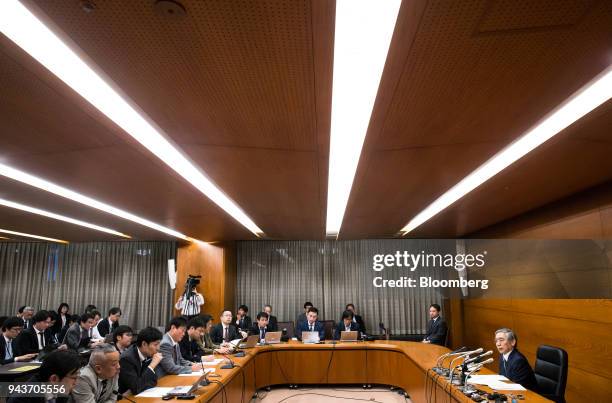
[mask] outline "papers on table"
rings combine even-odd
[[[230,344],[234,347],[237,347],[243,339],[241,338],[236,339],[232,340],[229,344]]]
[[[215,359],[211,361],[202,361],[202,364],[205,366],[215,366],[224,361],[224,359]]]
[[[25,365],[23,366],[22,366],[14,368],[8,370],[8,372],[24,372],[36,369],[40,367],[39,365]]]
[[[500,375],[471,375],[467,382],[472,384],[485,385],[495,390],[510,391],[525,391],[526,389],[519,384],[513,383],[507,383],[503,381],[509,381],[509,379],[504,376]]]
[[[202,370],[198,371],[192,372],[190,373],[180,374],[177,376],[202,376],[203,374]],[[213,373],[215,372],[215,368],[205,368],[205,373]]]
[[[159,397],[157,398],[162,397],[169,393],[175,387],[153,387],[155,388],[148,389],[144,391],[137,395],[135,396],[138,397],[150,397],[154,398]]]

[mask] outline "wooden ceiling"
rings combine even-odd
[[[81,1],[30,2],[68,37],[198,164],[257,224],[271,239],[323,239],[325,232],[335,2],[326,0],[296,1],[181,0],[187,15],[175,18],[157,13],[151,1],[95,1],[95,9],[88,11]],[[612,56],[612,3],[608,1],[560,1],[522,0],[453,2],[409,1],[403,2],[341,232],[340,238],[392,238],[405,223],[433,200],[540,119],[609,64]],[[147,151],[5,37],[0,34],[0,161],[205,241],[253,239],[253,235]],[[459,237],[542,205],[612,179],[612,102],[607,103],[412,233],[418,237]],[[103,225],[142,239],[169,239],[166,235],[1,177],[0,197]],[[0,207],[0,227],[74,241],[114,239],[106,234]]]

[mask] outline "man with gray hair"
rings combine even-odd
[[[114,403],[117,399],[118,383],[120,364],[119,365],[120,356],[115,347],[109,344],[100,344],[92,350],[88,365],[82,368],[75,387],[72,392],[72,396],[75,402],[80,403]]]
[[[19,307],[17,317],[21,318],[23,321],[23,328],[24,330],[29,328],[33,325],[31,319],[34,314],[34,308],[30,306],[21,306],[23,307]]]
[[[499,363],[499,374],[505,376],[513,382],[517,383],[528,389],[533,390],[537,390],[537,382],[533,371],[524,355],[517,350],[517,337],[511,329],[507,328],[501,328],[495,332],[495,344],[500,354]]]

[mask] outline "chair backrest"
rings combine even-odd
[[[291,338],[295,336],[295,330],[293,321],[289,321],[287,322],[278,322],[278,331],[282,331],[283,329],[287,329],[286,337]]]
[[[535,367],[534,371],[538,386],[538,392],[545,397],[559,403],[565,403],[564,396],[567,382],[568,364],[568,355],[566,351],[558,347],[542,345],[538,347],[536,355]]]
[[[324,328],[324,336],[326,340],[330,340],[333,339],[334,327],[334,321],[332,320],[326,320],[322,321]]]

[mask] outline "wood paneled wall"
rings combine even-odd
[[[462,316],[462,334],[455,338],[470,346],[479,346],[496,351],[493,340],[495,330],[502,327],[509,327],[516,331],[519,338],[519,348],[527,357],[533,367],[538,345],[545,344],[562,347],[569,353],[569,369],[566,396],[568,403],[589,401],[598,402],[609,401],[612,394],[612,300],[564,299],[469,299],[463,301],[462,311],[458,311]],[[612,182],[546,206],[471,235],[475,238],[569,239],[612,239]]]
[[[235,250],[235,242],[213,244],[203,243],[195,243],[177,248],[177,287],[175,291],[175,302],[184,291],[184,284],[189,274],[202,276],[198,290],[204,295],[205,303],[202,308],[202,312],[212,315],[213,319],[217,322],[221,311],[226,308],[233,309],[236,283]],[[177,315],[181,313],[174,311]]]

